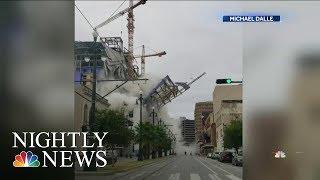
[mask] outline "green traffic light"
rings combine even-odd
[[[232,82],[232,80],[230,79],[228,79],[226,80],[227,84],[231,84]]]

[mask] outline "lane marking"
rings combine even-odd
[[[236,166],[232,166],[228,164],[222,164],[221,162],[221,164],[217,162],[218,163],[213,163],[216,161],[211,161],[207,159],[204,159],[204,161],[205,161],[209,164],[213,165],[213,166],[217,165],[215,166],[230,168],[239,173],[242,173],[242,168]],[[229,173],[232,174],[234,173]]]
[[[142,171],[142,172],[130,177],[129,179],[134,179],[138,177],[143,175],[144,173],[145,175],[145,171]]]
[[[196,157],[195,160],[197,160],[199,162],[209,170],[213,173],[216,174],[218,174],[210,168],[205,164],[198,159]]]
[[[192,174],[191,172],[190,176],[190,180],[201,180],[200,176],[198,175],[200,174]]]
[[[217,168],[223,171],[229,175],[226,175],[227,177],[231,179],[232,177],[233,179],[231,180],[242,180],[242,179],[237,177],[231,173],[213,164],[205,160],[204,161]],[[195,160],[197,160],[202,163],[202,164],[213,172],[215,171],[212,170],[202,162],[198,159]],[[217,175],[217,173],[213,173],[216,175]]]
[[[232,180],[243,180],[239,178],[231,174],[232,175],[227,175],[225,176]]]
[[[151,170],[151,172],[147,174],[148,175],[144,177],[143,180],[149,179],[153,179],[151,178],[158,175],[159,176],[160,176],[162,172],[161,170],[165,168],[173,163],[177,163],[176,158],[172,158],[174,159],[170,159],[169,163],[167,160],[166,163],[162,163],[165,165],[161,167],[156,169],[157,170]],[[181,175],[178,175],[178,179],[179,177]],[[174,178],[176,177],[171,177]]]
[[[180,173],[174,173],[176,174],[171,174],[168,180],[179,180],[180,176]]]
[[[208,174],[210,179],[213,180],[221,180],[221,178],[219,178],[216,174],[212,175],[213,174]]]
[[[213,164],[208,162],[209,161],[203,160],[205,161],[211,165],[219,169],[228,174],[232,174],[231,175],[233,174],[229,172],[230,171],[225,170],[220,167],[217,166]],[[223,166],[222,165],[222,167],[223,167]]]

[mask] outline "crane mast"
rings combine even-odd
[[[129,8],[127,21],[128,21],[127,25],[128,31],[128,73],[129,79],[133,78],[133,63],[132,65],[133,59],[133,41],[134,27],[134,23],[133,6],[133,0],[129,0]]]
[[[141,75],[142,77],[145,73],[145,48],[143,44],[142,48],[141,63]]]

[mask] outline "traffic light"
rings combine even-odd
[[[233,81],[229,78],[227,79],[218,79],[216,80],[216,84],[231,84]]]

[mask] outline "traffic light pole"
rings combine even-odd
[[[228,78],[226,79],[216,79],[216,84],[229,84],[238,83],[242,83],[242,81],[233,81],[232,79]]]
[[[242,81],[231,81],[231,83],[242,83]]]

